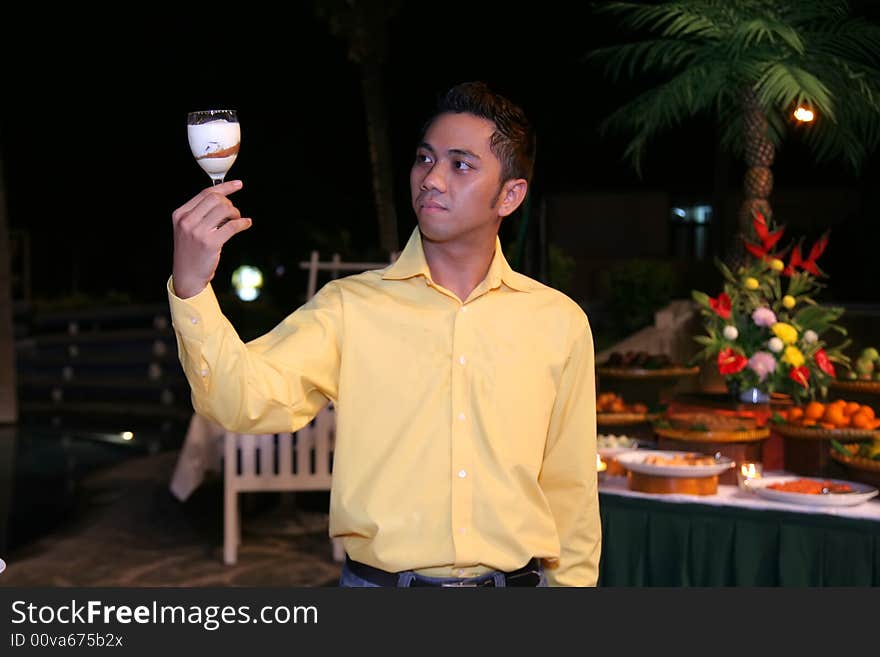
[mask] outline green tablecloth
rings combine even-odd
[[[600,505],[603,539],[599,586],[880,586],[880,522],[815,514],[684,503],[670,503],[657,499],[635,498],[600,492]]]

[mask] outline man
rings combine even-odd
[[[534,158],[534,136],[521,110],[479,82],[451,88],[426,127],[410,174],[412,202],[419,224],[396,263],[386,268],[333,281],[266,335],[244,345],[221,313],[210,286],[223,243],[252,224],[226,197],[242,187],[236,180],[203,191],[173,213],[175,250],[169,296],[180,353],[196,411],[237,432],[266,433],[299,430],[331,399],[335,404],[337,427],[330,509],[330,535],[342,537],[348,558],[339,584],[346,586],[522,585],[592,586],[597,581],[600,540],[597,488],[594,353],[589,322],[580,307],[561,293],[510,270],[496,237],[502,220],[516,210],[526,196]]]

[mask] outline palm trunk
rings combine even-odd
[[[5,198],[5,188],[2,161],[0,159],[0,424],[17,422],[18,418],[14,353],[14,343],[12,299],[11,254]]]
[[[360,64],[366,124],[372,173],[374,200],[376,207],[380,245],[388,254],[398,250],[398,241],[397,222],[393,191],[391,150],[386,109],[382,85],[381,63],[367,56]]]
[[[749,235],[751,231],[751,222],[755,212],[760,212],[769,218],[772,211],[768,200],[773,188],[773,177],[771,169],[775,156],[775,148],[767,137],[768,123],[766,115],[760,105],[753,89],[749,87],[744,90],[741,100],[744,116],[744,157],[747,168],[744,180],[744,198],[739,215],[739,231],[744,235]]]
[[[773,177],[771,168],[775,155],[775,148],[767,137],[768,121],[764,110],[761,106],[752,87],[745,87],[741,93],[740,102],[743,114],[743,155],[747,168],[744,178],[743,189],[744,197],[737,216],[737,228],[727,249],[724,260],[728,267],[734,272],[747,263],[750,257],[743,245],[743,239],[751,238],[753,217],[759,212],[769,219],[772,215],[772,209],[768,200],[773,188]]]

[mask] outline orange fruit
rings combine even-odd
[[[804,415],[806,419],[817,420],[822,417],[825,411],[825,407],[822,403],[815,401],[810,401],[804,409]]]
[[[862,405],[857,412],[866,414],[870,419],[874,419],[876,417],[875,412],[872,407],[866,405]]]
[[[850,418],[843,415],[844,405],[833,403],[827,406],[822,418],[825,423],[829,423],[833,425],[833,427],[840,427],[847,426],[850,422]]]
[[[817,424],[817,420],[808,418],[802,421],[802,426],[813,426]]]
[[[788,422],[794,422],[804,417],[804,409],[800,407],[793,407],[788,410],[787,417]]]
[[[870,429],[875,430],[879,428],[880,428],[880,418],[871,421]]]
[[[860,411],[851,416],[851,424],[853,428],[862,429],[870,429],[874,419],[869,417],[864,413]]]
[[[848,402],[844,410],[844,416],[850,416],[859,410],[862,405],[857,402]]]
[[[824,421],[819,423],[820,426],[827,429],[833,429],[837,428],[835,424],[830,422],[824,422]]]

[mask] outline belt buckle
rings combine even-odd
[[[439,585],[442,587],[477,587],[481,585],[476,582],[467,582],[461,581],[463,582],[444,582]]]

